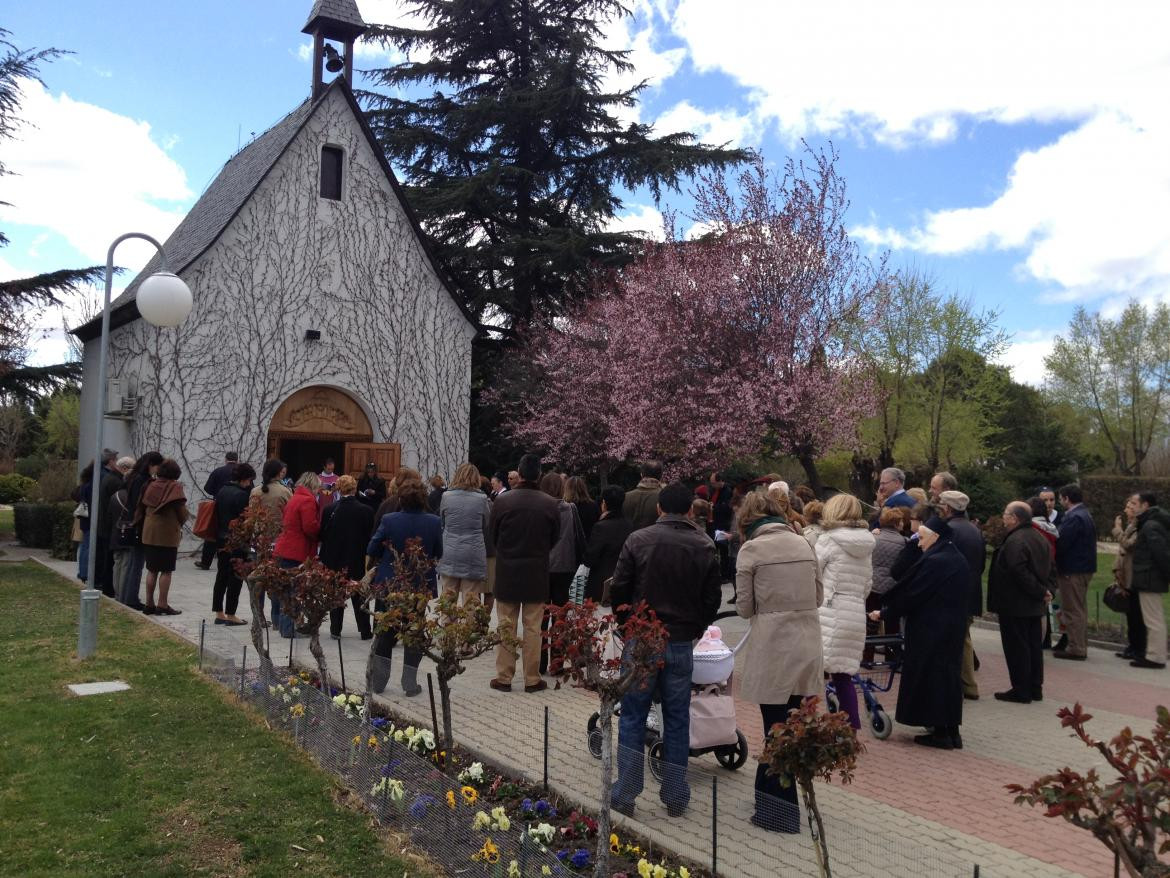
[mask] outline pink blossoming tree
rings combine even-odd
[[[835,154],[809,153],[808,161],[789,161],[782,175],[771,175],[760,162],[738,177],[734,191],[722,177],[704,177],[696,190],[696,222],[707,232],[698,240],[686,240],[668,217],[664,243],[649,244],[639,260],[599,284],[598,294],[578,311],[533,333],[527,345],[539,381],[506,417],[516,439],[544,448],[553,459],[579,467],[636,457],[661,457],[675,475],[720,467],[737,458],[761,452],[791,454],[801,462],[814,488],[820,486],[815,460],[827,450],[854,442],[859,422],[881,404],[852,345],[857,325],[873,319],[886,302],[884,261],[874,265],[862,255],[845,230],[846,185],[835,169]]]

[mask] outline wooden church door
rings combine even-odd
[[[393,479],[401,464],[401,446],[396,443],[370,443],[346,442],[345,447],[345,472],[355,477],[364,475],[366,465],[371,462],[376,464],[379,476],[387,480]]]

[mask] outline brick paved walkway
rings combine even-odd
[[[944,752],[914,746],[910,737],[921,730],[897,726],[890,740],[878,741],[862,730],[867,748],[852,786],[818,786],[836,876],[970,876],[977,862],[983,876],[1104,876],[1112,874],[1112,857],[1088,834],[1011,802],[1003,784],[1024,781],[1066,764],[1083,769],[1101,762],[1060,728],[1054,712],[1078,698],[1095,717],[1089,729],[1106,739],[1128,724],[1146,732],[1152,725],[1154,704],[1170,702],[1170,673],[1133,669],[1104,649],[1092,649],[1087,663],[1046,662],[1045,702],[1025,706],[995,702],[991,693],[1008,685],[997,632],[978,628],[971,633],[982,662],[979,678],[982,700],[964,703],[964,751]],[[596,702],[590,694],[574,690],[503,694],[488,689],[494,665],[490,656],[476,661],[455,683],[454,716],[456,737],[484,756],[539,780],[543,762],[544,707],[549,706],[549,781],[561,793],[587,803],[596,796],[598,764],[586,751],[585,723]],[[757,830],[746,821],[751,809],[754,761],[736,773],[720,769],[711,755],[691,761],[692,805],[683,819],[670,819],[658,805],[654,780],[638,802],[633,827],[656,843],[701,862],[710,862],[712,820],[711,777],[718,779],[719,874],[757,876],[816,874],[808,835],[781,837]],[[172,586],[172,604],[184,610],[183,616],[151,619],[198,643],[201,620],[207,619],[207,647],[231,656],[240,653],[248,631],[212,625],[209,609],[213,574],[195,569],[190,559],[182,558]],[[368,644],[359,641],[349,609],[341,642],[351,687],[363,674]],[[407,700],[397,688],[397,667],[383,699],[395,709],[429,726],[429,705],[425,695]],[[740,702],[738,719],[755,755],[763,735],[757,707]],[[726,640],[736,643],[745,629],[740,619],[723,622]],[[305,640],[294,642],[295,659],[311,665]],[[273,643],[274,661],[287,657],[288,641]],[[75,571],[70,563],[44,561],[67,577]],[[337,668],[336,643],[326,641],[331,670]],[[892,715],[896,689],[881,699]],[[116,611],[103,600],[103,612]]]

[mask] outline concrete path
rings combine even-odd
[[[827,818],[826,832],[837,876],[966,876],[979,864],[981,876],[1102,876],[1112,874],[1112,857],[1087,833],[1012,802],[1003,785],[1029,781],[1062,766],[1107,768],[1059,726],[1056,709],[1079,700],[1095,716],[1089,730],[1106,740],[1127,724],[1144,733],[1152,727],[1155,705],[1170,703],[1170,673],[1134,669],[1105,649],[1092,649],[1086,663],[1046,661],[1045,701],[1026,706],[996,702],[991,693],[1009,686],[996,630],[976,629],[971,634],[983,664],[979,676],[982,699],[965,703],[962,751],[942,752],[913,745],[912,736],[921,730],[897,726],[891,739],[879,742],[863,729],[866,749],[852,785],[820,785],[817,794]],[[549,781],[559,792],[584,802],[595,801],[599,766],[586,749],[586,723],[597,702],[589,693],[568,689],[535,694],[497,693],[487,687],[495,667],[489,655],[476,661],[455,683],[454,716],[456,738],[489,758],[539,781],[542,772],[544,708],[549,707]],[[657,786],[647,773],[648,790],[638,801],[632,827],[655,842],[701,863],[711,863],[712,778],[717,778],[719,873],[730,876],[815,875],[807,829],[800,837],[776,836],[750,826],[754,759],[735,773],[720,768],[711,755],[690,761],[692,804],[684,818],[670,819],[657,803]],[[179,617],[147,617],[198,643],[202,620],[207,620],[206,648],[227,657],[239,655],[248,641],[247,629],[212,625],[210,607],[213,573],[196,569],[184,556],[174,577],[170,603],[184,611]],[[346,629],[340,642],[350,686],[358,689],[368,651],[347,608]],[[426,695],[407,699],[397,687],[397,666],[384,700],[397,711],[430,726],[430,710]],[[760,749],[762,730],[757,707],[740,702],[737,720],[755,755]],[[723,622],[727,642],[737,643],[746,627],[737,619]],[[306,639],[293,641],[294,660],[311,666]],[[75,572],[71,563],[50,560],[28,552],[68,577]],[[289,640],[273,641],[273,661],[287,661]],[[337,643],[325,640],[331,668],[336,677]],[[892,715],[897,687],[881,699]],[[123,611],[103,599],[102,612]]]

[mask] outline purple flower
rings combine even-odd
[[[426,816],[428,808],[437,802],[432,796],[426,795],[421,795],[417,797],[408,810],[411,817],[419,821]]]
[[[381,773],[383,777],[388,777],[392,774],[393,770],[401,764],[401,760],[392,760],[382,769]]]
[[[545,799],[541,799],[535,803],[535,811],[538,816],[555,816],[555,811]]]
[[[575,851],[570,860],[570,864],[577,869],[583,869],[589,864],[590,856],[588,850],[584,848],[580,848]]]
[[[569,853],[567,849],[563,849],[556,852],[556,856],[558,860],[563,861],[567,858]]]
[[[375,717],[372,721],[372,727],[379,729],[383,727],[387,724],[387,720],[382,717]]]

